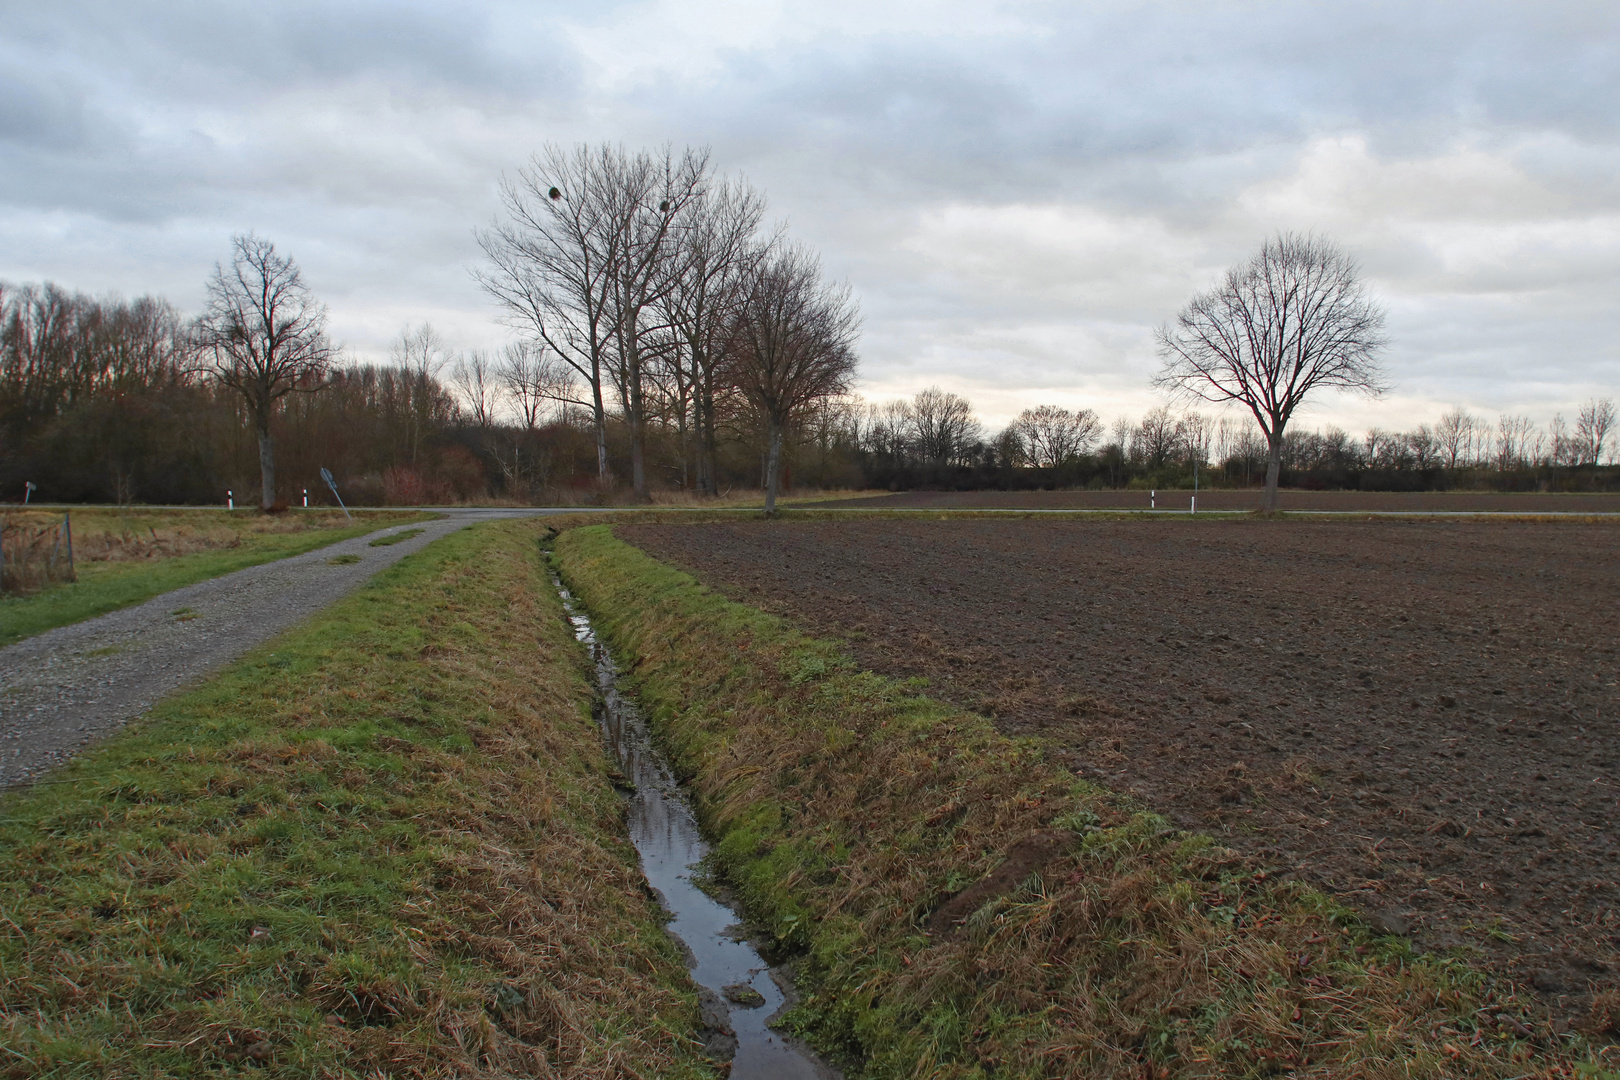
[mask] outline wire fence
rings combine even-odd
[[[16,595],[34,592],[51,584],[76,580],[71,519],[70,515],[64,514],[60,522],[43,525],[28,524],[0,518],[0,592]]]

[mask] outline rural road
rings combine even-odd
[[[34,780],[90,743],[113,732],[176,689],[220,667],[347,594],[378,571],[443,536],[480,520],[541,515],[558,511],[517,509],[463,510],[442,510],[444,519],[381,529],[374,533],[174,590],[140,605],[52,630],[0,650],[0,790]],[[408,528],[423,528],[423,535],[391,546],[369,547],[376,535]],[[341,555],[358,555],[357,563],[333,565],[328,560]]]

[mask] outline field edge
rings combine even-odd
[[[783,949],[796,954],[807,994],[795,1022],[820,1048],[851,1064],[852,1075],[909,1076],[921,1061],[939,1076],[1039,1076],[1058,1066],[1096,1075],[1136,1068],[1151,1076],[1267,1075],[1475,1076],[1604,1075],[1604,1063],[1578,1035],[1554,1030],[1526,999],[1455,957],[1419,956],[1403,938],[1381,937],[1332,900],[1090,784],[1045,760],[1039,744],[1000,736],[986,720],[917,694],[917,687],[860,671],[837,642],[809,638],[778,618],[729,600],[611,534],[611,525],[565,527],[555,546],[557,567],[619,656],[717,842],[716,866]],[[971,893],[960,928],[934,916],[950,898]],[[1028,873],[995,886],[1007,853]],[[1049,854],[1031,859],[1043,835]]]

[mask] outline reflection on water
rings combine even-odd
[[[749,942],[737,939],[738,914],[697,887],[691,881],[694,865],[708,853],[693,812],[661,754],[653,747],[646,725],[633,703],[620,696],[613,661],[567,589],[554,579],[577,638],[593,648],[600,699],[597,711],[607,741],[634,790],[629,799],[629,834],[639,853],[644,874],[673,917],[668,929],[691,951],[693,980],[713,993],[705,1017],[712,1026],[729,1026],[737,1038],[731,1077],[735,1080],[823,1080],[838,1075],[799,1043],[788,1040],[766,1026],[786,1000],[769,967]],[[754,1008],[726,1001],[728,987],[734,997],[748,997],[738,989],[748,986],[764,1000]]]

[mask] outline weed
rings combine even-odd
[[[348,553],[331,557],[326,560],[327,564],[335,566],[340,565],[350,565],[360,563],[361,557],[357,554]]]

